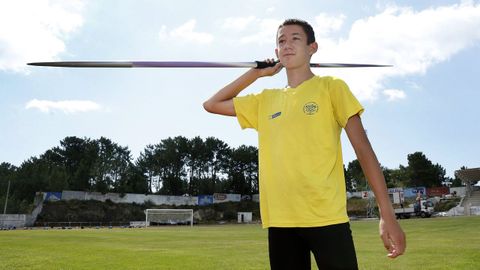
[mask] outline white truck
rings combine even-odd
[[[429,217],[433,214],[434,210],[434,206],[432,202],[427,200],[421,200],[421,206],[419,207],[420,206],[414,204],[410,204],[409,207],[403,207],[394,209],[396,217],[399,219],[405,218],[406,219],[410,218],[412,216],[419,216],[423,218],[425,218]]]

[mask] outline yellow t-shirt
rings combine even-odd
[[[237,118],[242,128],[253,128],[258,131],[259,143],[259,180],[261,216],[263,227],[310,227],[323,226],[348,222],[346,211],[346,193],[340,137],[341,131],[351,116],[363,113],[363,108],[343,81],[337,78],[315,76],[295,88],[277,89],[267,89],[258,94],[234,98],[234,104]]]

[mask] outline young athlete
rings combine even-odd
[[[278,27],[275,53],[280,62],[271,67],[250,70],[223,88],[204,103],[204,108],[209,112],[223,115],[236,116],[242,128],[253,128],[258,131],[259,145],[259,173],[261,217],[263,227],[268,229],[270,265],[272,269],[310,269],[310,251],[314,256],[319,269],[357,269],[357,261],[346,209],[346,193],[340,137],[342,127],[346,132],[375,195],[380,212],[379,232],[390,259],[403,254],[406,244],[405,236],[396,219],[389,199],[383,174],[363,128],[360,118],[363,108],[343,81],[337,78],[315,76],[309,65],[311,57],[318,49],[312,27],[306,21],[290,19]],[[240,92],[259,78],[277,74],[283,67],[286,71],[288,86],[281,89],[267,89],[258,94],[236,97]]]

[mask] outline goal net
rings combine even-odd
[[[145,211],[146,217],[145,227],[151,226],[168,225],[188,225],[193,226],[193,209],[148,209]]]

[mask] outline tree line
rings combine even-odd
[[[196,137],[189,139],[181,136],[161,140],[158,144],[147,145],[136,160],[132,158],[131,151],[107,138],[94,139],[74,137],[66,137],[56,146],[37,157],[32,157],[25,161],[18,167],[5,162],[0,164],[0,205],[3,209],[9,181],[10,187],[8,206],[9,213],[29,212],[36,191],[58,191],[67,190],[126,193],[174,195],[189,195],[194,196],[202,194],[225,193],[234,193],[246,195],[258,193],[258,149],[253,146],[242,145],[238,147],[231,147],[221,140],[213,137],[206,138]],[[445,169],[438,164],[433,164],[421,151],[408,155],[408,166],[401,166],[397,169],[382,168],[389,187],[423,186],[429,187],[441,185],[443,181],[450,180],[445,177]],[[347,191],[359,191],[367,189],[367,182],[358,161],[354,159],[345,169]]]
[[[407,155],[408,166],[399,165],[400,168],[392,169],[382,166],[381,167],[388,188],[399,187],[437,187],[449,182],[449,185],[455,187],[462,185],[462,181],[457,177],[453,178],[446,176],[446,170],[438,163],[435,164],[427,158],[425,154],[421,152],[417,152]],[[348,163],[347,167],[344,166],[344,170],[347,189],[349,191],[362,191],[368,189],[367,180],[361,168],[360,162],[356,159]],[[467,169],[463,165],[460,169]]]
[[[105,137],[93,140],[88,138],[67,137],[60,141],[60,145],[52,148],[39,156],[30,158],[17,167],[5,162],[0,164],[0,205],[4,205],[8,182],[11,182],[8,208],[14,212],[27,211],[33,200],[36,191],[56,191],[69,190],[124,193],[134,193],[172,195],[192,195],[222,193],[258,194],[258,152],[256,147],[243,145],[235,148],[216,138],[211,137],[204,139],[197,137],[190,139],[180,136],[165,139],[154,145],[147,145],[138,158],[134,160],[128,147],[123,147]]]

